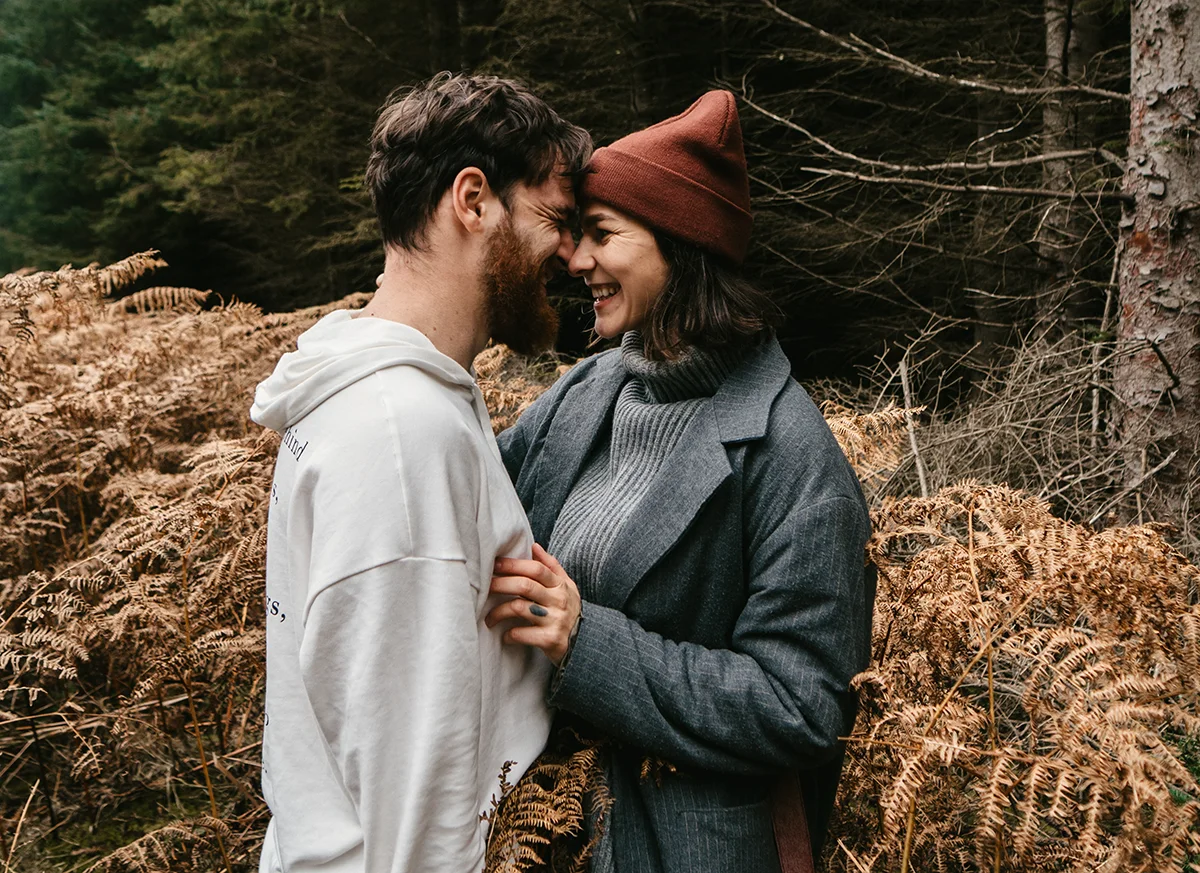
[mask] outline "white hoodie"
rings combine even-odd
[[[471,376],[412,326],[337,310],[309,329],[257,390],[250,417],[283,435],[270,496],[266,579],[267,635],[266,721],[263,744],[263,791],[272,812],[259,871],[319,871],[331,873],[473,873],[482,869],[486,826],[480,819],[499,790],[504,763],[515,762],[507,778],[514,783],[544,746],[551,720],[543,698],[550,665],[539,650],[501,644],[501,629],[488,630],[482,620],[496,601],[487,594],[496,556],[529,557],[532,540],[525,514],[503,467],[483,399]]]

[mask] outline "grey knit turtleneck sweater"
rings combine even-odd
[[[672,362],[650,361],[644,356],[642,338],[638,332],[626,332],[621,344],[622,362],[633,378],[623,386],[616,401],[610,438],[594,450],[563,506],[547,547],[577,584],[584,600],[596,600],[598,578],[603,562],[629,516],[648,491],[654,477],[692,419],[701,411],[705,399],[716,392],[740,356],[732,354],[714,355],[693,348],[680,359]]]

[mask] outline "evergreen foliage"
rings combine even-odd
[[[707,88],[722,84],[740,94],[758,219],[750,273],[779,296],[792,315],[784,343],[801,373],[828,373],[871,358],[884,338],[934,324],[951,355],[980,340],[987,347],[1029,321],[1052,265],[1036,246],[1049,201],[1037,196],[984,196],[963,186],[1040,189],[1045,41],[1041,0],[888,2],[784,4],[755,0],[456,0],[47,0],[6,0],[0,17],[0,271],[109,259],[155,243],[174,265],[167,284],[220,288],[271,308],[286,309],[367,289],[381,262],[376,230],[360,181],[373,114],[390,90],[446,68],[502,73],[530,80],[564,115],[591,129],[600,144],[678,111]],[[1127,10],[1089,0],[1078,5],[1098,22],[1097,51],[1083,70],[1089,84],[1118,92],[1125,90]],[[1093,207],[1085,222],[1086,252],[1074,275],[1088,290],[1085,311],[1097,317],[1112,247],[1101,228],[1115,224],[1115,206]],[[1125,103],[1093,97],[1071,110],[1089,119],[1084,145],[1117,149],[1127,127]],[[1086,191],[1114,191],[1120,170],[1097,157],[1072,168],[1073,184]],[[926,71],[920,75],[877,52],[881,47]],[[582,346],[569,311],[567,345]],[[1000,159],[1017,165],[979,168]]]

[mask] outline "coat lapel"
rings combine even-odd
[[[616,395],[626,378],[626,370],[617,362],[617,367],[609,366],[570,388],[560,403],[544,441],[536,475],[528,494],[521,495],[529,515],[535,540],[544,546],[548,544],[556,520],[571,488],[578,479],[583,464],[600,438],[607,436],[611,422],[610,418]]]
[[[624,524],[601,569],[599,588],[604,605],[620,609],[635,587],[653,567],[678,541],[716,489],[730,476],[731,469],[711,401],[691,421],[655,476],[654,483]]]
[[[766,434],[772,403],[790,377],[790,364],[774,338],[751,351],[689,425],[657,474],[653,485],[624,526],[601,568],[600,577],[603,605],[622,609],[632,592],[660,559],[677,543],[716,490],[732,473],[727,445],[759,439]],[[556,515],[566,497],[565,492],[555,505]],[[616,398],[614,390],[608,405]]]

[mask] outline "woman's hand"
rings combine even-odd
[[[485,622],[489,628],[506,619],[519,619],[526,623],[511,628],[504,633],[503,642],[534,646],[542,650],[555,666],[560,666],[569,649],[572,634],[581,613],[581,599],[576,585],[553,556],[549,555],[541,546],[533,544],[533,560],[497,558],[490,588],[491,594],[512,595],[511,599],[493,608],[486,617]]]

